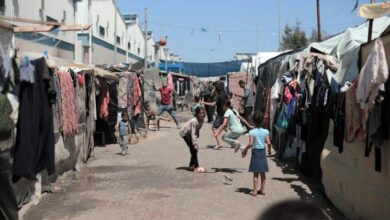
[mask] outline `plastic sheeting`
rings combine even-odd
[[[351,82],[355,79],[359,72],[358,63],[360,46],[367,42],[368,22],[355,28],[349,28],[344,32],[325,41],[310,44],[306,50],[308,51],[313,48],[323,53],[327,54],[332,55],[340,62],[340,66],[337,71],[334,75],[329,69],[327,72],[328,80],[332,83],[342,84],[347,81]],[[382,32],[390,25],[390,17],[382,17],[374,20],[372,35],[372,39],[379,37]]]
[[[146,69],[148,70],[144,71],[143,77],[144,81],[144,101],[149,103],[151,110],[157,112],[158,108],[158,104],[159,102],[155,90],[154,92],[153,83],[155,84],[157,88],[161,88],[161,81],[159,75],[159,70],[157,69]]]
[[[241,87],[240,89],[239,82],[240,80],[244,80],[247,84],[248,85],[252,87],[253,85],[253,75],[248,73],[233,73],[228,75],[228,84],[229,92],[233,92],[231,93],[236,94],[243,96],[244,95],[244,91]],[[242,98],[235,96],[233,96],[233,108],[237,110],[242,110]]]

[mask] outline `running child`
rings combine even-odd
[[[263,120],[262,113],[258,111],[255,111],[252,117],[255,124],[256,128],[249,131],[249,143],[242,152],[242,157],[245,157],[249,149],[252,148],[252,152],[250,164],[249,168],[249,172],[253,172],[253,190],[249,193],[253,196],[256,196],[258,194],[265,195],[265,183],[266,177],[265,173],[269,171],[266,154],[266,145],[270,147],[271,145],[269,135],[269,131],[261,127],[262,121]],[[258,181],[259,173],[261,178],[261,186],[259,191],[257,191],[258,187]]]
[[[129,140],[130,128],[130,127],[127,114],[126,113],[122,113],[121,116],[122,119],[119,121],[116,127],[116,130],[119,135],[118,142],[122,150],[121,153],[124,157],[127,153]]]
[[[235,111],[233,109],[230,100],[226,100],[223,106],[224,113],[224,117],[223,122],[220,126],[216,131],[214,135],[214,136],[218,136],[227,125],[229,126],[229,131],[222,136],[222,140],[227,143],[233,148],[235,149],[235,153],[240,149],[241,145],[238,141],[238,138],[244,133],[244,129],[241,123],[241,121],[246,125],[250,127],[253,127]]]
[[[199,149],[197,141],[197,138],[199,138],[199,133],[204,121],[205,115],[205,109],[200,106],[195,109],[195,117],[186,122],[183,127],[179,132],[180,135],[184,140],[189,148],[191,154],[191,158],[189,166],[189,170],[191,171],[198,172],[202,172],[202,171],[199,166],[198,158],[197,154]]]

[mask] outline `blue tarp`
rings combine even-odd
[[[230,72],[239,72],[241,68],[241,64],[244,62],[248,62],[250,60],[241,60],[237,61],[233,61],[213,63],[203,63],[181,62],[177,62],[173,63],[168,61],[168,70],[177,73],[181,72],[191,76],[202,77],[210,77],[223,76]],[[160,70],[165,70],[165,63],[166,62],[162,61],[159,66]]]

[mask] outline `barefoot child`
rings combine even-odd
[[[122,119],[119,121],[116,127],[116,129],[119,134],[118,142],[122,150],[121,153],[123,156],[127,154],[129,138],[130,130],[130,128],[127,115],[126,113],[122,113],[121,116]]]
[[[249,172],[253,172],[253,190],[249,193],[253,196],[256,196],[258,194],[265,195],[265,181],[266,177],[265,173],[269,171],[266,155],[265,149],[266,145],[270,146],[271,144],[269,136],[269,131],[261,127],[262,121],[262,116],[261,112],[255,111],[252,117],[256,127],[255,129],[250,130],[249,135],[249,143],[243,151],[242,153],[242,157],[245,157],[249,149],[252,148],[251,163],[250,161]],[[258,179],[260,173],[261,179],[261,187],[259,191],[257,191],[258,187]]]
[[[201,172],[199,165],[197,154],[197,153],[199,149],[197,141],[197,139],[199,136],[199,132],[203,124],[203,123],[205,116],[205,111],[203,107],[200,106],[195,109],[195,117],[186,122],[182,129],[181,129],[179,133],[180,135],[184,140],[188,146],[190,150],[191,156],[191,158],[189,166],[189,170],[196,172]]]
[[[235,148],[235,153],[239,150],[241,145],[237,140],[244,132],[243,125],[242,127],[241,121],[250,127],[252,127],[249,123],[236,112],[232,109],[231,103],[230,100],[226,100],[223,106],[224,113],[224,117],[223,122],[220,126],[216,131],[214,135],[214,136],[218,136],[227,125],[229,125],[229,131],[225,134],[222,136],[222,140],[227,143],[232,147]]]

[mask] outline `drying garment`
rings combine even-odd
[[[362,122],[363,112],[356,100],[356,94],[355,96],[357,85],[358,85],[359,77],[358,77],[356,81],[350,86],[346,92],[345,97],[345,140],[347,143],[351,143],[357,141],[364,141],[365,139],[365,133],[364,131]]]
[[[359,82],[357,86],[356,93],[356,98],[357,102],[359,102],[361,109],[370,109],[373,107],[374,103],[379,91],[384,91],[384,84],[388,78],[389,73],[388,66],[386,59],[385,49],[384,49],[382,41],[379,39],[377,39],[374,46],[371,50],[366,62],[363,66],[360,72],[359,77]],[[365,116],[363,124],[367,119]]]
[[[363,4],[362,4],[359,9],[359,16],[368,19],[374,19],[386,16],[389,12],[390,14],[390,2],[383,2],[379,3]]]
[[[58,74],[60,80],[61,92],[61,117],[62,127],[64,138],[74,135],[78,132],[77,113],[76,102],[75,89],[73,86],[73,82],[70,73],[61,70]]]
[[[271,100],[270,95],[271,97],[271,92],[268,88],[266,91],[266,105],[264,115],[263,124],[264,128],[268,129],[269,131],[270,129],[270,120],[271,122],[270,116]]]
[[[128,90],[128,76],[124,76],[119,79],[118,92],[118,107],[121,108],[126,108],[128,104],[128,98],[127,94]]]
[[[171,89],[172,90],[174,90],[174,86],[173,77],[172,73],[169,73],[167,77],[167,87]]]
[[[99,115],[100,118],[107,118],[109,114],[108,108],[110,100],[110,94],[109,94],[107,82],[105,80],[101,80],[101,95],[100,93],[101,99]]]
[[[31,180],[35,179],[37,174],[42,170],[46,169],[49,175],[53,174],[55,170],[54,149],[53,113],[52,107],[50,103],[48,95],[49,79],[44,79],[44,75],[48,76],[52,75],[49,71],[45,59],[41,58],[30,62],[35,66],[35,83],[21,82],[20,91],[20,97],[19,118],[17,126],[18,133],[17,131],[13,168],[13,172],[14,176],[18,177],[22,176]]]
[[[133,115],[137,115],[141,113],[141,102],[140,104],[141,98],[141,89],[138,77],[136,76],[132,76],[133,84],[133,95],[134,99],[133,100],[133,104],[134,110]]]
[[[33,65],[30,63],[29,63],[25,65],[20,67],[20,80],[22,81],[31,82],[29,83],[34,83],[34,73],[35,69]]]
[[[76,87],[76,97],[78,120],[78,124],[84,124],[86,121],[86,106],[85,99],[86,89],[84,85],[84,75],[79,73],[77,77],[79,81],[83,81],[83,84],[81,85],[78,83]]]

